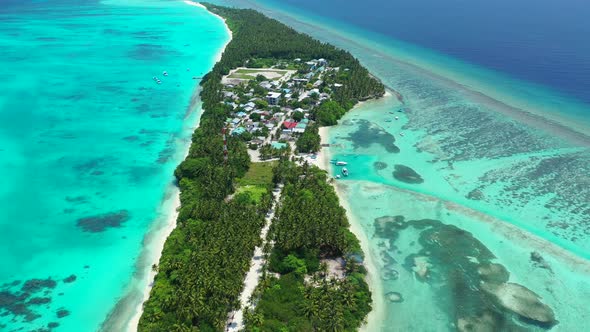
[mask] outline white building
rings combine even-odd
[[[279,102],[281,94],[279,93],[273,92],[271,92],[267,94],[267,100],[270,106],[271,105],[277,105]]]

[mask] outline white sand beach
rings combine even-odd
[[[209,11],[210,14],[215,16],[224,22],[226,27],[226,30],[230,38],[227,43],[229,43],[233,37],[232,31],[231,31],[226,23],[226,20],[222,17],[214,13],[210,12]],[[190,0],[186,0],[183,2],[189,5],[199,7],[204,9],[207,10],[207,8],[199,2],[189,1]],[[228,44],[224,45],[223,50],[219,52],[218,56],[215,61],[220,61],[223,51],[227,45]]]
[[[382,286],[376,263],[377,257],[373,257],[372,252],[369,247],[369,242],[358,221],[352,212],[352,210],[346,199],[342,186],[336,181],[333,185],[338,196],[341,206],[345,209],[350,225],[351,232],[359,239],[361,247],[365,255],[364,265],[367,270],[367,276],[366,281],[372,293],[372,310],[366,318],[366,323],[359,329],[366,332],[378,330],[378,323],[383,321],[385,316],[385,306]],[[329,147],[322,147],[317,157],[317,166],[331,174],[331,169],[330,162],[331,156]],[[320,127],[319,132],[321,139],[321,144],[329,144],[329,127]]]
[[[150,269],[146,272],[148,273],[147,280],[144,280],[143,295],[142,299],[135,309],[133,315],[127,324],[126,331],[136,331],[138,326],[139,321],[143,312],[143,303],[148,300],[153,283],[157,272],[150,267],[153,265],[159,263],[166,240],[175,228],[177,224],[178,211],[180,207],[180,192],[177,187],[173,187],[171,197],[169,198],[170,202],[164,202],[163,205],[168,205],[170,209],[166,222],[152,233],[155,233],[153,239],[146,235],[146,240],[144,240],[144,246],[149,249],[145,258],[147,261],[143,268]]]

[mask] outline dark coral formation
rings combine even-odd
[[[64,279],[63,280],[64,283],[71,283],[75,281],[76,281],[77,278],[75,274],[74,276],[73,274],[68,277]]]
[[[385,148],[387,152],[394,153],[399,153],[400,149],[395,144],[395,137],[380,127],[366,120],[351,120],[359,123],[359,127],[358,130],[350,134],[347,139],[353,142],[354,149],[363,148],[367,148],[374,144],[380,144]]]
[[[130,217],[128,211],[124,210],[119,211],[90,217],[82,218],[78,219],[77,226],[82,228],[86,232],[90,232],[95,233],[104,231],[108,228],[116,228],[121,227],[123,223],[127,221]]]
[[[26,281],[22,287],[22,292],[29,293],[34,293],[46,288],[50,288],[52,289],[56,287],[57,283],[56,281],[49,278],[47,279],[33,279]]]
[[[3,284],[0,288],[0,316],[12,316],[10,321],[17,322],[33,323],[42,315],[36,310],[40,310],[39,307],[47,308],[51,305],[52,301],[51,295],[58,285],[57,281],[50,278],[44,279],[30,279],[21,284],[19,280]],[[49,331],[55,328],[50,325],[46,328],[39,329],[37,330]],[[33,331],[34,329],[26,329]]]
[[[398,180],[406,183],[415,184],[419,184],[424,182],[423,178],[415,171],[411,168],[407,166],[396,164],[393,173],[393,177]]]
[[[375,161],[373,165],[376,170],[382,170],[386,168],[387,168],[388,165],[384,162],[377,161],[376,163]]]
[[[504,266],[495,262],[494,254],[470,233],[454,226],[444,224],[437,220],[428,219],[418,220],[407,220],[402,216],[384,216],[375,220],[375,236],[389,242],[389,252],[399,253],[396,247],[396,241],[404,230],[421,231],[418,239],[421,249],[406,256],[402,265],[407,271],[414,274],[416,279],[428,284],[439,294],[439,304],[447,311],[451,308],[449,318],[460,331],[514,331],[523,330],[522,326],[549,328],[558,323],[551,308],[542,302],[539,296],[524,286],[508,282],[510,274]],[[388,267],[382,278],[392,280],[386,271],[392,271],[390,255],[386,254],[384,258]],[[397,294],[387,293],[387,298],[397,299]],[[538,256],[532,257],[538,260]]]
[[[386,296],[389,301],[395,303],[400,303],[404,301],[403,295],[401,293],[397,292],[390,292],[386,293]]]
[[[548,263],[545,260],[541,255],[541,254],[536,251],[532,251],[531,254],[530,258],[533,263],[534,266],[548,270],[550,272],[552,272],[552,270]]]
[[[56,315],[58,318],[62,318],[67,316],[71,313],[69,311],[62,308],[63,309],[59,309],[56,313]]]
[[[33,297],[35,298],[31,298],[27,303],[27,304],[34,305],[38,305],[47,304],[51,302],[51,298],[43,297]]]
[[[481,200],[485,199],[485,195],[484,194],[481,190],[477,189],[474,189],[468,193],[466,197],[469,199],[474,200]]]

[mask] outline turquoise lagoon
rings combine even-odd
[[[327,149],[332,159],[347,161],[350,176],[337,182],[337,186],[366,244],[370,261],[375,265],[371,279],[378,306],[369,317],[367,330],[384,331],[511,330],[579,331],[590,314],[590,128],[589,105],[550,88],[521,80],[342,22],[312,14],[311,8],[307,11],[270,1],[233,1],[229,3],[255,8],[321,40],[332,43],[351,52],[390,88],[391,96],[378,101],[367,102],[346,115],[338,126],[330,128]],[[519,308],[506,309],[493,297],[502,288],[531,299],[528,304],[518,303]],[[555,313],[555,324],[542,324],[522,318],[535,308],[547,314],[546,305]],[[483,282],[490,267],[505,271],[493,277],[502,280],[502,286],[496,289]],[[395,301],[393,292],[402,294],[403,302]],[[333,176],[339,174],[340,168],[332,167]]]
[[[108,315],[110,327],[126,321],[140,302],[150,263],[142,260],[154,254],[144,250],[143,242],[157,236],[173,209],[171,196],[176,194],[173,184],[173,170],[185,154],[200,113],[196,87],[201,77],[210,70],[229,36],[223,22],[203,9],[177,1],[140,0],[132,1],[3,1],[0,10],[0,64],[3,74],[0,84],[0,215],[0,257],[2,261],[0,272],[0,331],[51,329],[57,331],[91,331],[100,329]]]

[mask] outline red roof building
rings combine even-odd
[[[284,121],[283,123],[283,127],[286,129],[292,129],[296,127],[297,126],[297,122]]]

